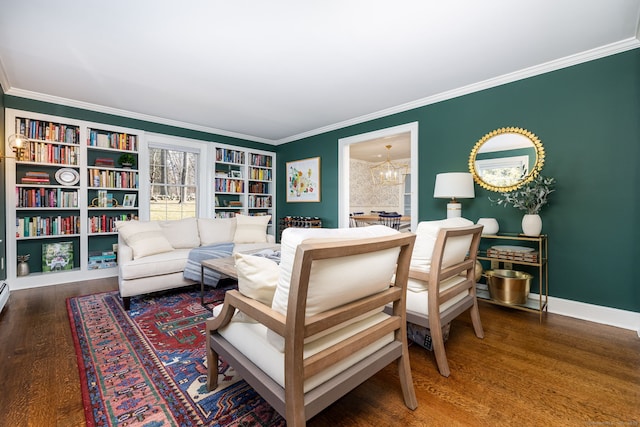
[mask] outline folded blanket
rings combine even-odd
[[[188,259],[184,272],[184,278],[200,282],[201,278],[201,261],[209,259],[226,257],[231,256],[234,247],[234,243],[224,243],[214,245],[198,247],[193,249],[189,252]],[[215,271],[209,269],[205,269],[204,285],[217,286],[221,274]]]

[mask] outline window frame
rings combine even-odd
[[[151,189],[150,172],[150,155],[151,149],[163,149],[193,153],[197,155],[196,186],[196,217],[211,217],[213,210],[211,192],[208,185],[211,181],[209,168],[206,167],[214,151],[214,142],[196,140],[173,136],[147,133],[144,144],[140,145],[139,162],[141,176],[140,183],[139,206],[141,219],[150,220],[150,193]]]

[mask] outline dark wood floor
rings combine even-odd
[[[438,374],[432,354],[414,345],[410,348],[412,372],[419,404],[418,410],[410,411],[403,404],[394,366],[390,366],[311,420],[309,426],[383,426],[392,425],[415,426],[632,426],[640,423],[640,340],[635,332],[549,314],[540,325],[537,314],[503,308],[481,303],[481,314],[485,332],[485,340],[475,339],[468,314],[453,322],[447,348],[452,375],[447,379]],[[76,361],[65,304],[67,297],[117,289],[115,278],[62,285],[13,292],[7,305],[0,315],[0,426],[80,426],[85,424]]]

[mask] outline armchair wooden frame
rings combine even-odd
[[[428,310],[424,313],[417,314],[412,312],[407,312],[407,321],[430,329],[434,352],[439,372],[447,378],[450,374],[450,370],[445,350],[442,327],[467,310],[471,309],[470,313],[475,334],[479,338],[484,338],[484,333],[479,313],[476,294],[475,266],[483,225],[458,228],[440,229],[432,255],[430,272],[427,273],[410,269],[409,274],[410,278],[424,281],[428,283]],[[471,241],[468,256],[464,261],[442,268],[442,264],[447,244],[451,239],[467,235],[471,235]],[[463,275],[465,280],[442,291],[439,285],[444,281],[458,275]],[[468,289],[468,294],[461,300],[441,312],[440,308],[444,303]]]
[[[218,317],[209,319],[206,324],[208,372],[208,386],[210,390],[217,386],[218,368],[218,356],[222,357],[277,411],[285,417],[289,426],[302,426],[309,419],[391,363],[397,361],[401,388],[406,406],[415,410],[417,403],[411,375],[407,344],[405,299],[410,259],[415,239],[415,234],[403,233],[392,236],[325,243],[302,244],[297,247],[290,286],[287,315],[282,315],[261,303],[245,296],[234,290],[226,293],[224,305]],[[306,300],[313,261],[375,252],[399,247],[395,280],[387,290],[306,318]],[[284,389],[216,331],[228,324],[234,313],[234,309],[238,309],[283,337],[285,341],[284,362],[285,384]],[[391,316],[374,326],[305,359],[303,353],[304,339],[376,309],[392,303]],[[394,340],[379,350],[305,394],[303,388],[305,380],[390,333],[394,332]]]

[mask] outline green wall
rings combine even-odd
[[[550,295],[576,301],[640,312],[640,288],[633,264],[640,258],[640,195],[637,163],[640,159],[640,48],[630,51],[356,125],[279,146],[277,152],[279,182],[277,206],[278,215],[320,216],[328,228],[338,225],[338,139],[415,121],[419,122],[419,220],[442,219],[445,214],[445,202],[432,198],[435,175],[440,172],[466,171],[469,153],[477,141],[490,130],[510,126],[522,127],[536,134],[544,144],[546,161],[542,174],[557,178],[557,190],[541,213],[544,233],[549,235],[549,255]],[[321,156],[321,178],[322,190],[320,203],[286,203],[284,183],[286,161]],[[502,232],[518,232],[523,211],[492,205],[487,196],[496,195],[476,186],[476,199],[463,200],[463,216],[475,221],[480,217],[497,217]]]

